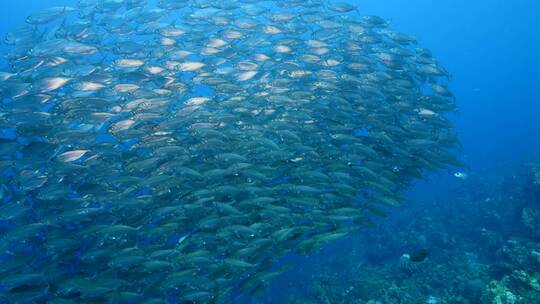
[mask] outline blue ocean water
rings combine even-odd
[[[535,1],[482,1],[440,1],[436,3],[429,1],[366,1],[363,5],[366,11],[383,16],[391,21],[396,28],[416,36],[421,44],[431,49],[436,56],[452,75],[451,88],[456,97],[460,110],[454,118],[455,127],[463,144],[462,156],[472,174],[497,174],[508,173],[513,168],[537,153],[540,147],[540,108],[537,99],[540,89],[540,77],[535,71],[540,67],[540,57],[535,55],[540,49],[540,38],[537,30],[540,24],[540,4]],[[435,188],[432,182],[428,187],[421,189],[428,192]],[[444,186],[450,181],[440,183]]]
[[[455,224],[475,227],[482,229],[481,225],[491,226],[489,220],[480,220],[484,206],[471,206],[457,192],[450,192],[459,187],[464,193],[474,187],[487,187],[488,182],[477,182],[507,175],[516,175],[518,168],[539,154],[540,148],[540,56],[540,2],[531,0],[508,1],[498,0],[480,0],[476,1],[454,0],[441,1],[417,0],[406,1],[394,0],[348,1],[359,6],[360,14],[377,15],[389,21],[392,28],[416,37],[420,46],[430,49],[438,60],[451,73],[450,88],[457,101],[459,112],[452,115],[452,120],[463,146],[457,153],[467,166],[461,170],[471,177],[465,180],[455,178],[454,171],[445,171],[432,174],[428,181],[419,181],[410,192],[411,201],[418,201],[393,212],[390,217],[375,234],[392,233],[392,229],[400,229],[400,225],[407,226],[423,217],[440,218],[440,210],[465,213],[476,209],[475,222]],[[394,257],[386,257],[388,248],[395,248],[398,261],[401,254],[416,249],[390,243],[381,245],[381,240],[366,234],[355,238],[339,241],[321,254],[309,258],[294,256],[285,258],[300,266],[276,281],[269,289],[256,298],[237,297],[234,301],[250,303],[286,303],[294,293],[309,299],[308,285],[319,280],[318,274],[328,270],[329,259],[325,254],[337,257],[332,260],[338,262],[341,256],[351,260],[350,254],[356,250],[351,242],[368,241],[361,247],[380,246],[380,261],[389,261]],[[67,0],[20,1],[0,3],[0,38],[9,30],[21,26],[29,13],[48,7],[75,3]],[[446,232],[454,232],[455,243],[475,242],[459,234],[467,232],[449,222],[442,222]],[[344,265],[335,265],[336,273],[326,273],[326,284],[338,283]],[[442,250],[438,252],[437,245],[428,241],[419,242],[428,247],[435,257],[444,260]],[[377,259],[377,248],[368,253],[362,252],[357,264],[369,264],[367,256]],[[441,204],[445,206],[461,200],[457,209],[441,209]],[[490,194],[485,194],[478,201],[496,199]],[[5,52],[9,47],[0,45],[0,52]],[[335,303],[315,300],[310,302],[305,303]],[[423,230],[427,236],[435,232]],[[415,242],[403,240],[407,245]],[[452,218],[453,214],[447,214],[446,218]],[[440,196],[446,197],[445,201],[440,200]],[[416,275],[419,279],[428,276]],[[428,303],[424,300],[413,303]],[[426,300],[431,295],[426,292]],[[442,295],[432,295],[437,299]],[[392,286],[389,280],[388,289]],[[448,197],[448,193],[456,195]]]

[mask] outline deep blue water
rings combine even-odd
[[[349,1],[358,5],[362,14],[378,15],[390,21],[392,28],[416,37],[420,46],[428,48],[452,76],[450,86],[459,106],[459,111],[452,118],[463,147],[458,153],[467,166],[464,171],[472,175],[500,175],[511,171],[540,150],[540,2],[535,0],[508,1],[504,0],[443,0],[439,1],[425,0],[367,0],[363,1]],[[23,24],[25,18],[30,12],[56,5],[71,4],[75,1],[59,0],[19,0],[13,3],[4,1],[0,4],[0,37],[4,36],[7,31]],[[451,172],[438,172],[432,176],[429,182],[419,182],[412,195],[415,199],[434,196],[464,181],[454,179]],[[0,52],[6,51],[6,47],[1,45]]]
[[[356,1],[366,13],[379,15],[391,22],[394,28],[417,37],[421,46],[429,48],[437,59],[448,69],[452,76],[450,86],[459,106],[459,113],[453,117],[455,127],[463,144],[461,156],[473,174],[502,174],[537,153],[540,147],[540,76],[538,72],[540,65],[540,2],[531,0],[512,1],[496,0],[468,1],[464,0],[440,1],[419,0],[407,1],[392,0],[380,1]],[[445,179],[420,187],[419,195],[454,183],[451,179]]]

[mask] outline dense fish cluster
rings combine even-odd
[[[228,303],[232,294],[256,294],[287,268],[279,262],[287,253],[310,253],[368,223],[371,216],[385,216],[385,207],[398,205],[411,181],[422,177],[424,172],[459,164],[451,152],[459,144],[444,113],[455,110],[454,100],[444,83],[448,76],[426,49],[417,48],[415,39],[391,30],[379,16],[359,16],[356,6],[323,0],[157,0],[82,0],[72,7],[53,7],[27,16],[27,26],[9,33],[4,42],[12,46],[5,57],[9,65],[0,75],[0,249],[0,296],[7,303]]]

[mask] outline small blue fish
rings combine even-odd
[[[468,174],[463,172],[456,172],[452,175],[455,177],[460,179],[465,180],[468,178]]]

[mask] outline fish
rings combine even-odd
[[[410,254],[409,260],[416,263],[422,262],[426,259],[428,255],[428,251],[425,249],[420,249]]]
[[[287,267],[277,267],[288,255],[314,253],[371,224],[376,217],[391,217],[391,210],[406,203],[405,194],[414,181],[442,169],[460,170],[460,161],[454,154],[460,143],[448,115],[459,108],[451,89],[450,73],[414,37],[395,31],[381,16],[362,16],[362,10],[349,3],[323,0],[304,1],[130,0],[82,0],[72,7],[60,6],[29,13],[26,27],[7,32],[5,64],[0,71],[0,173],[5,174],[0,185],[0,244],[10,265],[0,269],[2,298],[14,303],[27,294],[30,303],[54,300],[59,303],[132,303],[144,298],[149,303],[181,302],[200,303],[230,303],[235,292],[254,296],[265,290]]]
[[[206,65],[207,64],[205,64],[201,62],[186,62],[179,64],[179,70],[185,72],[196,71],[200,69]]]
[[[459,179],[465,180],[468,179],[469,175],[468,174],[464,172],[458,172],[460,171],[453,173],[453,176]]]
[[[347,13],[356,10],[357,8],[353,5],[347,3],[341,2],[332,2],[328,4],[328,8],[332,11],[334,11],[340,13]]]
[[[125,68],[129,69],[132,68],[136,68],[140,67],[144,65],[144,61],[143,60],[133,59],[120,59],[115,62],[116,67],[121,68]]]
[[[71,150],[73,151],[68,151],[61,154],[56,157],[57,160],[63,162],[71,162],[76,161],[82,158],[85,154],[89,152],[89,150]]]
[[[30,24],[46,24],[67,14],[75,11],[75,8],[66,6],[60,6],[56,7],[52,7],[39,12],[33,14],[27,17],[26,21]]]
[[[34,87],[41,93],[45,93],[57,90],[61,88],[67,84],[71,79],[70,78],[62,77],[52,77],[48,78],[44,78],[35,83]]]

